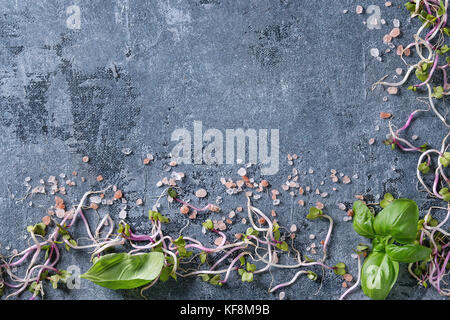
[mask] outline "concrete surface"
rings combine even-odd
[[[294,165],[301,172],[300,183],[329,192],[324,200],[312,192],[303,198],[306,202],[305,208],[297,207],[286,192],[281,196],[282,204],[276,208],[280,223],[289,226],[294,222],[299,229],[296,245],[304,251],[311,232],[323,239],[327,228],[325,221],[306,221],[307,207],[321,200],[336,223],[329,250],[329,263],[346,262],[352,275],[357,273],[356,261],[349,256],[356,244],[367,241],[356,234],[336,204],[342,202],[350,206],[356,193],[375,199],[386,192],[415,199],[422,210],[434,202],[416,190],[415,167],[416,155],[392,151],[381,143],[387,132],[387,122],[378,118],[381,111],[394,112],[394,125],[400,125],[417,105],[414,94],[404,89],[384,102],[387,92],[380,88],[370,91],[371,84],[403,64],[395,53],[382,54],[382,63],[369,55],[370,48],[386,49],[381,37],[392,29],[392,18],[400,19],[402,34],[395,44],[408,42],[418,23],[409,21],[402,1],[394,1],[394,7],[386,8],[383,0],[361,5],[378,4],[387,23],[379,30],[369,30],[363,23],[370,15],[355,15],[355,1],[240,0],[150,1],[118,0],[114,1],[60,0],[0,0],[0,124],[2,132],[0,136],[0,233],[1,253],[8,254],[6,247],[22,249],[25,245],[26,226],[40,220],[51,203],[51,197],[37,196],[18,203],[10,196],[25,194],[24,179],[30,175],[34,186],[41,178],[76,171],[88,181],[70,190],[69,195],[79,199],[85,190],[115,182],[131,203],[141,196],[145,201],[145,207],[131,207],[128,220],[139,231],[149,230],[146,211],[159,191],[155,182],[170,173],[164,171],[174,144],[170,139],[174,129],[185,127],[192,132],[194,120],[202,121],[204,129],[280,129],[280,171],[266,178],[279,187],[293,170],[286,160],[288,152],[301,155]],[[196,278],[157,284],[147,295],[151,299],[277,299],[279,295],[266,293],[272,277],[268,274],[255,277],[255,283],[245,285],[234,275],[231,282],[222,288],[210,286]],[[205,187],[210,195],[199,206],[222,195],[222,214],[211,214],[217,219],[245,202],[244,195],[228,196],[219,180],[221,176],[236,179],[236,165],[181,165],[175,170],[187,173],[184,188],[187,198],[194,200],[193,191]],[[285,290],[287,299],[337,299],[343,291],[340,277],[325,271],[322,286],[303,278]],[[80,290],[47,290],[47,299],[140,299],[138,291],[110,291],[83,280]],[[402,265],[399,279],[389,299],[443,299],[432,289],[419,288]],[[415,122],[408,135],[417,134],[421,141],[437,145],[446,132],[433,115],[425,115]],[[84,272],[90,266],[86,252],[64,252],[60,267],[75,264]],[[173,207],[162,211],[176,221],[166,229],[175,235],[188,220]],[[331,168],[350,176],[359,175],[348,185],[338,184],[336,193],[329,178]],[[65,12],[71,4],[80,7],[80,29],[68,29],[67,19],[75,12]],[[201,234],[201,223],[208,215],[203,213],[187,228],[189,234],[211,240]],[[273,208],[269,195],[254,203],[267,213]],[[275,283],[291,278],[295,272],[274,270]],[[144,167],[141,160],[147,152],[156,155],[155,163]],[[237,223],[230,227],[229,235],[247,228]],[[360,290],[350,295],[350,299],[366,299]],[[259,169],[250,167],[249,172],[258,181]],[[101,184],[94,181],[99,173],[106,179]],[[89,165],[81,162],[83,155],[90,155]],[[133,153],[127,156],[120,151],[129,147]],[[69,20],[69,27],[77,28],[76,20]],[[367,143],[371,137],[376,139],[374,146]],[[302,174],[312,167],[314,174]],[[117,218],[116,208],[110,212]]]

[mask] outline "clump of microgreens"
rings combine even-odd
[[[54,288],[67,280],[70,275],[66,270],[57,268],[61,253],[59,245],[64,245],[67,250],[90,250],[92,267],[81,276],[101,286],[113,289],[128,289],[142,287],[141,294],[159,281],[166,281],[171,278],[196,276],[213,285],[223,286],[228,281],[232,271],[236,271],[243,282],[252,282],[255,275],[265,272],[272,268],[295,269],[317,266],[332,270],[337,274],[345,274],[345,264],[340,263],[332,267],[325,264],[327,249],[333,226],[333,220],[319,209],[312,208],[307,219],[326,218],[331,222],[323,246],[323,258],[317,261],[301,256],[300,252],[283,240],[278,223],[272,221],[247,198],[248,218],[252,226],[234,243],[227,243],[227,237],[223,232],[216,230],[211,220],[207,220],[202,224],[205,229],[217,234],[222,238],[221,244],[214,246],[207,246],[194,238],[181,235],[176,239],[164,233],[163,225],[171,221],[157,210],[149,210],[149,217],[152,227],[149,234],[137,234],[133,232],[130,225],[121,219],[115,232],[113,219],[106,213],[95,228],[95,233],[91,233],[91,227],[82,210],[88,196],[95,193],[103,193],[107,190],[92,191],[85,193],[72,215],[67,215],[59,221],[53,219],[54,229],[47,237],[47,225],[40,223],[27,228],[35,244],[9,258],[0,257],[0,292],[5,286],[16,290],[6,298],[20,295],[28,288],[32,293],[30,300],[44,294],[43,281],[50,281]],[[152,209],[158,208],[160,200],[166,195],[170,203],[174,200],[199,211],[213,210],[218,211],[218,207],[211,204],[199,209],[182,200],[174,188],[166,188],[159,197]],[[81,219],[91,243],[81,246],[69,231]],[[294,283],[300,274],[305,274],[311,280],[316,280],[317,276],[312,270],[301,270],[289,281],[270,288],[269,293]],[[274,260],[274,255],[296,251],[295,264],[280,264]],[[13,269],[26,263],[31,258],[23,276],[16,275]],[[123,248],[126,243],[131,247],[131,251],[108,253],[113,249]],[[264,219],[266,227],[256,224],[254,218]],[[213,265],[205,268],[211,255],[216,259]]]
[[[438,117],[445,127],[450,128],[444,115],[439,112],[435,105],[435,100],[443,99],[450,94],[450,85],[447,81],[447,69],[450,64],[450,57],[445,55],[450,49],[445,43],[445,36],[450,36],[450,29],[446,27],[447,19],[448,0],[443,1],[431,0],[412,0],[405,4],[412,17],[418,17],[423,24],[414,35],[414,41],[403,50],[415,48],[420,61],[412,65],[408,65],[401,54],[402,59],[409,68],[401,82],[393,83],[379,81],[374,84],[373,89],[380,84],[392,87],[398,87],[404,85],[414,71],[420,83],[409,86],[408,89],[414,91],[425,87],[427,94],[426,99],[417,98],[428,105],[428,109],[418,109],[411,113],[406,122],[401,128],[394,130],[389,121],[390,136],[384,143],[393,147],[397,147],[403,151],[421,153],[417,165],[416,174],[419,182],[425,192],[430,196],[447,202],[447,207],[430,207],[424,219],[419,221],[417,242],[421,245],[428,243],[432,250],[429,261],[410,263],[408,269],[410,273],[421,285],[426,286],[429,282],[442,295],[450,295],[450,290],[441,287],[442,279],[448,272],[450,253],[448,249],[448,233],[441,227],[448,221],[450,214],[450,195],[448,191],[449,181],[444,169],[450,164],[450,154],[447,150],[449,146],[447,140],[450,133],[443,138],[440,149],[428,149],[427,144],[417,146],[400,136],[411,124],[414,117],[421,112],[431,111]],[[443,83],[438,86],[431,86],[431,80],[436,71],[441,71],[443,76]],[[441,222],[437,222],[431,215],[431,210],[446,210],[447,214]],[[430,187],[425,183],[423,176],[434,172],[434,178]],[[445,63],[439,64],[443,59]],[[434,164],[435,169],[431,170]]]

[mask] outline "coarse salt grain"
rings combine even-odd
[[[202,198],[206,197],[207,193],[207,191],[205,189],[201,188],[199,189],[195,192],[195,194],[198,198]]]
[[[400,34],[400,29],[398,28],[393,28],[389,34],[394,38],[398,37]]]
[[[390,35],[386,34],[383,38],[383,42],[386,44],[390,43],[392,41],[392,37]]]
[[[371,48],[370,51],[371,56],[376,57],[380,56],[379,55],[379,50],[376,48]]]
[[[398,92],[398,88],[396,87],[389,87],[387,90],[390,95],[396,95]]]

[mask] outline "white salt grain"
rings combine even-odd
[[[371,56],[376,57],[380,56],[379,55],[379,50],[377,48],[373,48],[369,50],[371,51],[370,52]]]

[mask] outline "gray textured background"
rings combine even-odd
[[[384,1],[361,1],[361,5],[378,4],[387,23],[381,30],[370,30],[362,23],[369,15],[356,15],[354,1],[222,0],[82,1],[0,0],[0,124],[2,132],[0,136],[0,234],[1,252],[7,254],[5,247],[24,249],[25,226],[41,219],[52,198],[35,196],[31,207],[26,202],[16,203],[9,195],[24,195],[23,178],[30,176],[34,185],[42,178],[76,170],[89,181],[72,189],[70,196],[78,199],[85,190],[116,182],[131,202],[144,197],[146,206],[129,210],[129,221],[139,231],[149,230],[145,211],[158,191],[154,184],[168,173],[162,169],[174,144],[169,137],[175,128],[184,127],[192,131],[193,120],[202,120],[204,128],[271,128],[280,130],[280,172],[268,178],[275,186],[282,185],[292,168],[286,162],[287,152],[302,155],[294,164],[302,173],[312,167],[316,173],[300,177],[300,184],[330,192],[330,197],[322,199],[312,193],[304,197],[308,207],[320,199],[336,222],[329,251],[329,263],[345,262],[356,276],[356,261],[349,257],[356,243],[367,242],[353,232],[350,222],[342,222],[343,212],[336,207],[337,202],[352,203],[356,194],[366,194],[374,198],[388,191],[398,196],[415,198],[422,209],[434,202],[416,190],[415,167],[416,155],[392,151],[381,143],[387,132],[387,122],[378,118],[381,110],[395,113],[394,124],[400,125],[417,105],[414,94],[403,89],[385,103],[381,100],[387,93],[380,88],[370,92],[370,84],[402,64],[396,53],[385,54],[381,63],[369,55],[370,48],[386,49],[381,37],[392,29],[392,19],[399,18],[402,24],[402,35],[395,43],[407,44],[418,23],[410,22],[400,0],[391,8],[384,7]],[[277,295],[267,294],[271,275],[257,276],[253,284],[242,284],[235,274],[229,284],[221,288],[210,286],[196,279],[173,281],[156,285],[147,295],[152,299],[276,299]],[[218,179],[223,176],[236,178],[237,166],[185,166],[175,169],[186,173],[186,199],[199,187],[206,187],[211,202],[219,195],[224,197],[223,213],[245,203],[244,195],[228,197]],[[289,194],[283,194],[278,218],[285,226],[295,222],[300,230],[295,244],[303,250],[309,244],[308,235],[314,232],[319,239],[326,235],[326,221],[306,221],[306,209],[293,206]],[[322,289],[315,295],[320,285],[303,278],[285,290],[288,299],[336,299],[343,291],[340,277],[325,271]],[[83,280],[81,290],[47,290],[47,299],[120,299],[139,298],[138,291],[110,291]],[[394,299],[442,299],[433,289],[418,288],[402,264],[400,277],[389,298]],[[419,135],[421,143],[438,144],[445,131],[433,115],[423,115],[407,133]],[[84,271],[90,266],[85,252],[64,253],[60,268],[75,263]],[[73,4],[81,7],[81,30],[71,30],[66,27],[66,8]],[[350,185],[339,184],[337,193],[330,190],[334,185],[327,176],[333,168],[350,176],[359,175]],[[176,221],[166,230],[175,234],[188,220],[173,208],[162,210]],[[200,224],[207,216],[200,214],[186,232],[201,237]],[[276,284],[293,276],[294,272],[274,270]],[[254,203],[266,212],[273,208],[267,195]],[[143,167],[142,158],[149,151],[158,159],[152,166]],[[245,230],[245,226],[234,223],[229,234]],[[123,147],[130,147],[134,154],[127,156],[121,153]],[[350,298],[365,299],[362,291],[351,294]],[[94,178],[101,173],[106,181],[98,185]],[[90,164],[80,162],[83,155],[90,155]],[[377,140],[371,147],[367,142],[372,136]],[[258,180],[258,170],[251,169],[252,174]],[[217,219],[224,214],[212,214]]]

